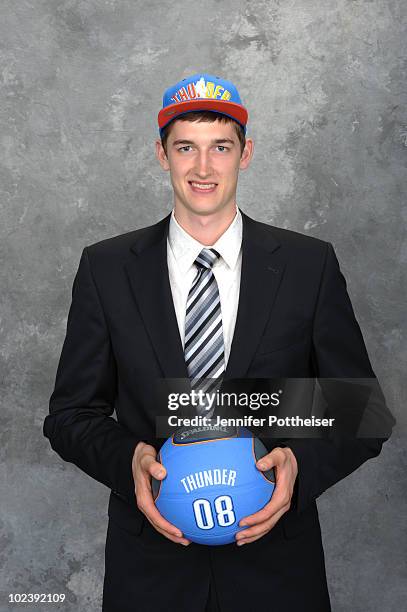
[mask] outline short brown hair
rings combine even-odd
[[[244,131],[242,126],[233,119],[223,114],[211,111],[192,111],[178,117],[169,123],[163,130],[161,138],[161,143],[167,156],[167,140],[171,130],[172,125],[177,121],[204,122],[215,122],[217,119],[223,123],[233,123],[240,143],[241,151],[241,155],[242,155],[246,140]]]

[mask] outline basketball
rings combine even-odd
[[[236,533],[247,527],[238,527],[241,519],[260,510],[270,501],[275,485],[274,471],[261,472],[256,466],[256,462],[268,452],[263,443],[244,427],[234,427],[208,426],[178,430],[161,447],[158,459],[166,467],[167,475],[161,482],[152,478],[152,492],[158,510],[164,517],[183,532],[184,537],[198,544],[219,545],[234,543]]]

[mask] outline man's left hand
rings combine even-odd
[[[295,482],[298,472],[297,462],[294,454],[291,449],[277,447],[263,457],[256,463],[256,467],[262,471],[266,471],[272,468],[275,470],[276,484],[271,500],[265,505],[263,509],[256,513],[245,517],[240,521],[239,526],[248,526],[248,528],[241,531],[236,535],[236,539],[239,546],[243,544],[250,543],[260,538],[270,531],[285,512],[289,510]]]

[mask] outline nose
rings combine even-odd
[[[202,151],[201,151],[198,156],[197,161],[197,174],[201,179],[205,178],[210,175],[211,172],[210,163],[208,152]]]

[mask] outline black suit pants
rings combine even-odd
[[[234,544],[216,547],[203,546],[192,543],[186,547],[172,542],[157,532],[145,518],[140,534],[131,533],[110,519],[106,542],[105,573],[103,597],[103,612],[206,612],[241,612],[261,610],[271,612],[284,608],[285,612],[331,612],[327,587],[319,525],[306,530],[292,538],[286,538],[280,520],[270,532],[255,542],[239,547]]]

